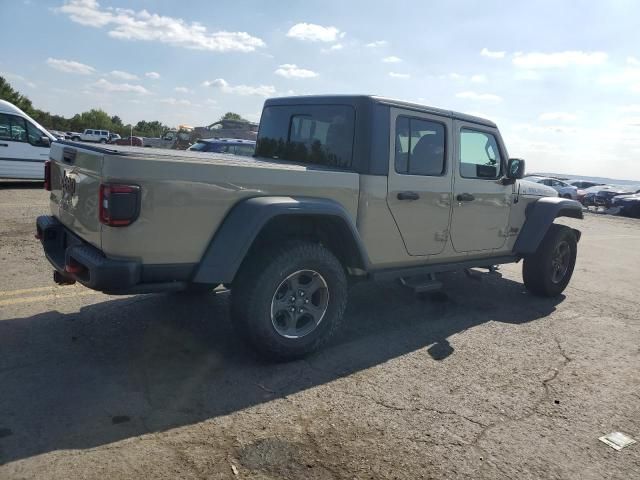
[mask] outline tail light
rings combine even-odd
[[[46,160],[44,164],[44,189],[47,191],[51,191],[52,187],[51,182],[51,162],[50,160]]]
[[[136,185],[112,184],[101,184],[99,192],[99,221],[105,225],[116,227],[128,226],[136,220],[139,214],[140,206],[140,187]]]

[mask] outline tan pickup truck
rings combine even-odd
[[[101,147],[69,142],[54,142],[44,184],[50,192],[51,215],[37,218],[37,232],[58,283],[78,283],[113,295],[185,290],[211,290],[221,283],[231,289],[234,325],[262,354],[281,359],[296,358],[316,349],[326,341],[341,323],[351,281],[396,278],[420,292],[440,287],[436,273],[475,267],[486,267],[523,260],[524,285],[536,295],[553,296],[563,291],[572,276],[580,232],[553,222],[559,216],[582,218],[582,207],[575,201],[559,198],[553,189],[523,180],[524,160],[509,158],[496,125],[488,120],[454,112],[372,96],[307,96],[266,100],[262,115],[255,157],[110,146]]]

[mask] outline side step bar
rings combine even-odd
[[[435,274],[431,273],[431,274],[417,276],[411,277],[401,277],[400,282],[402,285],[411,289],[417,294],[440,290],[442,287],[442,282],[436,280]]]
[[[457,271],[472,268],[489,268],[496,265],[518,262],[521,258],[520,256],[503,256],[499,257],[491,257],[480,259],[468,260],[459,262],[435,264],[400,268],[387,269],[369,272],[370,278],[374,280],[392,280],[400,278],[405,278],[451,271]]]

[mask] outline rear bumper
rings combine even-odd
[[[185,289],[194,265],[143,266],[140,262],[129,260],[119,260],[108,258],[103,252],[74,234],[56,218],[51,216],[41,216],[36,219],[37,238],[41,241],[46,257],[56,271],[64,278],[71,281],[76,281],[89,288],[107,293],[120,294],[145,293],[172,290],[180,290]]]

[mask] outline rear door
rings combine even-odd
[[[41,137],[45,134],[21,116],[0,113],[0,177],[8,178],[31,179],[40,180],[44,178],[44,163],[47,159],[49,154],[49,146],[41,142]]]
[[[497,129],[463,121],[455,120],[455,126],[457,167],[454,176],[453,201],[451,231],[452,245],[457,252],[487,251],[500,248],[506,243],[509,217],[514,189],[514,185],[503,185],[501,179],[506,167],[507,154]]]
[[[409,255],[420,256],[438,254],[444,250],[448,237],[451,203],[451,134],[452,124],[450,118],[392,108],[391,115],[390,161],[389,166],[387,203],[398,227]]]

